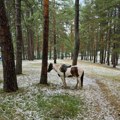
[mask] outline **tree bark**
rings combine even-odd
[[[96,63],[97,53],[97,37],[95,33],[94,34],[94,40],[93,51],[94,49],[93,54],[93,63]]]
[[[43,38],[43,48],[42,52],[43,50],[42,61],[42,68],[41,73],[40,84],[47,84],[47,68],[48,54],[48,43],[49,29],[49,0],[45,0],[43,1],[44,3],[44,23]]]
[[[22,59],[25,60],[26,59],[25,56],[25,39],[23,39],[24,37],[23,35],[22,40]]]
[[[110,54],[111,42],[111,28],[109,28],[107,35],[108,40],[107,41],[107,65],[110,65]],[[109,23],[111,27],[111,20]]]
[[[16,74],[22,74],[22,36],[21,21],[21,0],[16,0]]]
[[[112,59],[113,67],[116,68],[117,62],[117,58],[116,60],[117,56],[117,52],[116,50],[117,48],[117,43],[116,45],[117,39],[115,37],[113,40],[113,46],[112,55]],[[113,30],[114,34],[117,34],[117,28],[116,23],[115,21]],[[115,7],[114,14],[115,19],[116,17],[116,9]]]
[[[2,55],[3,71],[4,84],[3,87],[4,91],[8,92],[12,92],[18,90],[17,80],[15,70],[14,54],[13,44],[12,43],[12,39],[9,26],[8,21],[6,14],[5,5],[3,0],[0,0],[0,39],[1,49]]]
[[[37,51],[37,59],[40,59],[40,45],[39,36],[37,34],[37,47],[36,45]]]
[[[75,0],[75,43],[74,47],[73,58],[72,65],[76,65],[77,63],[78,56],[79,52],[80,41],[79,36],[79,0]]]
[[[55,0],[54,1],[53,5],[54,3],[53,7],[54,9],[53,22],[53,32],[54,46],[54,63],[57,63],[57,51],[56,47],[57,49],[56,42],[56,21],[55,17],[56,17],[55,4]]]
[[[31,24],[31,25],[28,25],[27,28],[27,38],[28,40],[27,39],[28,45],[28,60],[34,60],[34,40],[33,42],[34,36],[33,27],[32,27],[32,21],[28,21],[31,22],[28,24]],[[26,16],[29,17],[30,17],[30,13],[32,15],[33,14],[33,10],[31,8],[31,11],[27,11]]]
[[[101,31],[100,36],[100,63],[103,64],[104,58],[104,39],[103,41],[104,37],[104,33],[103,35],[102,30],[99,31]]]
[[[52,43],[50,41],[49,52],[49,58],[51,61],[52,55]]]

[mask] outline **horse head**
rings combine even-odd
[[[53,68],[53,64],[51,62],[48,66],[48,68],[47,72],[50,72]]]

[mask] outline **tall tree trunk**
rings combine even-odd
[[[116,48],[116,44],[114,42],[113,46],[113,50],[112,59],[113,67],[115,68],[117,64],[116,58],[117,56],[117,54],[115,50]]]
[[[118,65],[119,56],[120,52],[119,53],[120,47],[120,22],[117,23],[117,28],[116,33],[118,37],[117,37],[116,41],[117,41],[116,45],[117,49],[116,58],[116,65]],[[118,9],[118,12],[117,17],[118,15],[118,20],[120,20],[120,3],[118,7],[117,5]]]
[[[34,60],[34,40],[33,42],[34,38],[33,26],[32,25],[28,25],[27,27],[27,31],[28,41],[27,39],[28,45],[28,60]],[[29,17],[31,17],[29,16],[33,14],[33,10],[31,8],[31,11],[27,11],[26,16]],[[31,22],[33,21],[29,21]],[[32,24],[33,23],[31,23],[31,24]]]
[[[52,55],[52,43],[50,41],[49,53],[49,58],[51,61]]]
[[[47,84],[47,68],[48,54],[48,43],[49,29],[49,0],[45,0],[43,1],[44,3],[44,23],[43,38],[43,48],[42,52],[43,50],[42,61],[42,67],[41,74],[40,83],[43,84]]]
[[[17,80],[15,70],[14,54],[14,53],[12,41],[12,39],[9,26],[8,21],[6,14],[6,12],[4,2],[3,0],[0,0],[0,42],[2,55],[3,69],[4,85],[3,87],[4,91],[8,92],[12,92],[18,90]]]
[[[54,1],[53,5],[55,6],[53,6],[54,10],[53,21],[53,32],[54,46],[54,63],[58,62],[57,61],[57,51],[56,47],[57,49],[56,42],[56,17],[55,19],[56,15],[55,4],[55,0],[52,1]]]
[[[31,48],[32,60],[34,60],[34,26],[32,24],[31,31]],[[33,17],[33,9],[31,7],[31,14]],[[32,22],[33,22],[33,21],[32,20]]]
[[[76,65],[77,63],[78,56],[79,52],[80,41],[79,36],[79,0],[75,0],[75,40],[74,49],[73,58],[72,65]]]
[[[100,63],[103,64],[104,56],[104,45],[103,38],[104,40],[103,34],[102,32],[100,35]]]
[[[37,52],[37,59],[40,59],[40,45],[39,36],[37,34],[37,42],[36,46]]]
[[[71,33],[70,40],[71,38],[71,43],[74,43],[74,35],[73,26],[73,22],[71,22],[71,31],[70,35]],[[71,50],[71,61],[73,58],[73,50]]]
[[[33,34],[32,28],[28,28],[28,60],[34,60],[34,43],[33,41],[34,37],[33,39],[34,32]]]
[[[113,51],[112,55],[112,59],[113,67],[115,68],[117,64],[117,58],[116,60],[117,56],[117,50],[116,52],[117,47],[117,43],[116,45],[117,40],[118,39],[114,38],[113,43],[113,49],[112,53]],[[113,30],[115,35],[117,33],[116,29],[117,25],[116,27],[116,21],[114,24],[114,29]],[[116,17],[116,9],[115,7],[114,14],[115,19]]]
[[[16,0],[16,74],[22,74],[22,36],[21,21],[21,0]]]
[[[93,51],[94,49],[93,54],[93,63],[97,62],[96,61],[97,53],[97,37],[94,31],[94,40]]]
[[[107,38],[107,65],[110,65],[110,54],[111,42],[111,19],[108,23],[108,24],[110,28],[108,29]],[[112,14],[110,12],[110,17],[112,17]]]
[[[24,61],[25,59],[25,45],[24,42],[25,44],[24,40],[26,39],[23,39],[24,37],[22,39],[22,57]]]
[[[81,52],[81,60],[83,60],[83,52]]]
[[[61,47],[61,59],[64,59],[64,43]]]
[[[57,53],[57,58],[60,59],[60,50],[58,50]]]
[[[110,65],[110,31],[109,29],[108,35],[108,39],[107,50],[107,65]],[[110,27],[110,29],[111,29],[111,28]]]

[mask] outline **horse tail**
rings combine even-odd
[[[83,82],[84,74],[84,70],[81,77],[81,87],[83,87]]]

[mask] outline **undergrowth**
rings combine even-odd
[[[17,92],[9,93],[5,93],[1,88],[0,97],[0,120],[14,120],[12,119],[21,120],[40,120],[45,120],[66,119],[70,118],[72,119],[77,118],[78,113],[79,114],[83,114],[84,112],[84,106],[85,106],[82,99],[80,97],[76,96],[69,95],[65,93],[59,94],[49,94],[51,95],[46,94],[46,92],[41,91],[42,87],[40,86],[38,87],[33,85],[31,89],[27,89],[23,88],[18,90]],[[48,86],[49,90],[51,89]]]
[[[58,95],[48,96],[50,97],[45,97],[41,95],[38,96],[37,100],[38,106],[40,110],[47,120],[49,118],[53,119],[58,118],[64,119],[62,118],[72,118],[77,117],[77,114],[81,112],[82,112],[83,109],[82,108],[84,104],[83,103],[81,99],[74,96],[66,95],[67,94],[63,95],[57,94]]]

